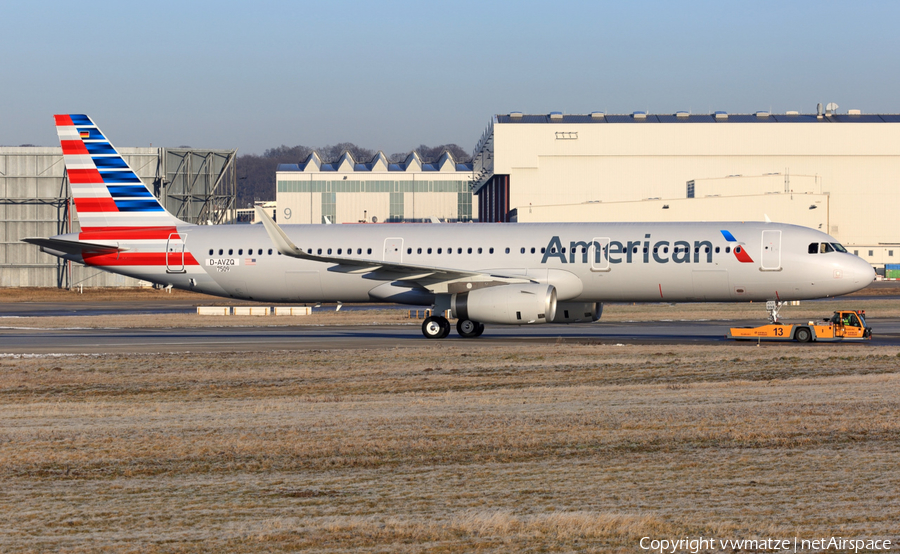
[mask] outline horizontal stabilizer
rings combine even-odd
[[[108,253],[119,252],[129,250],[129,248],[116,245],[101,244],[50,238],[23,238],[22,241],[28,243],[36,245],[53,250],[70,254],[80,254],[85,252]]]

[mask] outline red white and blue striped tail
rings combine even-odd
[[[153,227],[172,227],[186,224],[165,210],[147,186],[143,183],[88,116],[78,114],[54,115],[77,214],[83,231],[125,230]]]

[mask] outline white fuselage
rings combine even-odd
[[[867,286],[875,275],[870,265],[851,253],[832,251],[825,253],[809,245],[838,242],[822,232],[788,224],[725,222],[721,223],[617,223],[285,225],[281,227],[294,244],[308,253],[335,258],[380,261],[426,267],[464,270],[505,277],[518,277],[555,286],[559,301],[591,302],[620,301],[648,302],[797,300],[842,295]],[[428,305],[434,302],[434,295],[404,280],[408,277],[373,271],[350,271],[336,263],[299,259],[279,254],[263,225],[184,226],[169,238],[130,241],[119,237],[115,243],[128,249],[118,255],[86,260],[89,265],[161,284],[222,296],[273,302],[360,302],[381,301]],[[63,236],[77,240],[77,234]]]

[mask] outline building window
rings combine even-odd
[[[892,250],[888,250],[888,255],[889,257],[893,257],[894,255],[894,251]]]
[[[404,221],[404,193],[400,192],[391,192],[389,196],[390,210],[389,221],[396,222]]]
[[[332,192],[322,192],[321,197],[321,201],[322,223],[330,222],[332,223],[336,223],[336,193]]]
[[[458,221],[470,221],[472,218],[472,192],[458,192]]]
[[[874,255],[874,251],[873,250],[869,250],[868,252],[868,256],[871,257]]]

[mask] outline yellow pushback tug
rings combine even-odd
[[[753,328],[732,328],[726,338],[741,340],[767,340],[786,341],[795,340],[802,343],[814,341],[823,342],[853,341],[870,340],[872,335],[872,328],[866,325],[864,310],[844,310],[835,312],[831,318],[824,318],[822,324],[811,321],[805,324],[784,324],[777,322]]]

